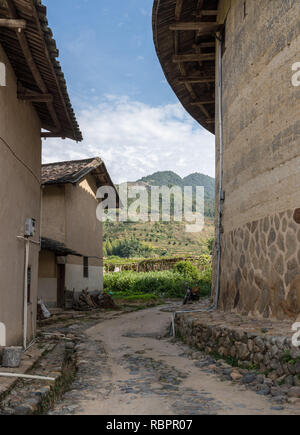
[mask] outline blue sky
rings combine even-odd
[[[213,136],[205,132],[183,109],[166,81],[155,52],[152,33],[152,8],[153,0],[43,0],[47,7],[49,24],[53,31],[60,54],[59,59],[66,77],[70,96],[85,139],[82,144],[76,144],[71,141],[50,140],[44,141],[43,154],[44,161],[83,158],[98,155],[104,159],[113,178],[117,182],[137,179],[157,170],[173,170],[183,176],[196,171],[214,175],[214,163]]]

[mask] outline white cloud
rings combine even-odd
[[[100,104],[95,106],[85,107],[77,113],[78,121],[84,136],[84,142],[77,144],[70,140],[48,139],[43,146],[43,158],[44,162],[79,159],[100,156],[105,162],[113,180],[117,183],[127,181],[132,181],[157,171],[166,170],[171,170],[182,176],[195,172],[199,172],[213,176],[215,167],[214,158],[214,136],[203,129],[187,114],[180,104],[173,104],[155,107],[137,101],[133,101],[126,97],[119,97],[107,94]]]

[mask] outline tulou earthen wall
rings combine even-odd
[[[300,2],[296,0],[230,0],[224,0],[219,3],[219,22],[225,22],[225,48],[223,56],[223,81],[224,149],[223,188],[225,192],[222,221],[220,309],[268,318],[297,318],[300,313],[300,112],[300,88],[292,85],[292,65],[300,60]],[[219,138],[217,132],[217,190],[219,178]]]

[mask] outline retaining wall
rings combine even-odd
[[[300,378],[300,349],[292,345],[292,330],[290,336],[284,335],[273,335],[256,332],[250,332],[245,329],[232,326],[224,326],[212,324],[207,324],[207,317],[199,318],[199,315],[183,314],[178,314],[175,320],[176,336],[179,337],[188,344],[210,355],[222,357],[234,365],[253,369],[269,375],[274,379],[289,377],[289,381],[291,385],[298,385]],[[260,329],[264,332],[264,327]]]

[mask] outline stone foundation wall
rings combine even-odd
[[[296,318],[300,312],[300,239],[299,210],[289,210],[282,213],[278,213],[260,220],[252,222],[244,226],[224,234],[222,238],[222,262],[220,307],[225,310],[236,310],[244,314],[258,315],[267,318]]]
[[[200,319],[189,314],[177,314],[175,322],[176,337],[179,337],[189,345],[214,356],[219,356],[230,361],[235,364],[246,368],[255,369],[260,372],[266,374],[274,380],[280,380],[284,381],[287,379],[290,385],[299,385],[300,375],[300,349],[292,346],[291,337],[283,336],[275,336],[265,335],[253,332],[249,332],[245,329],[236,329],[230,326],[210,325],[207,324],[207,318]]]

